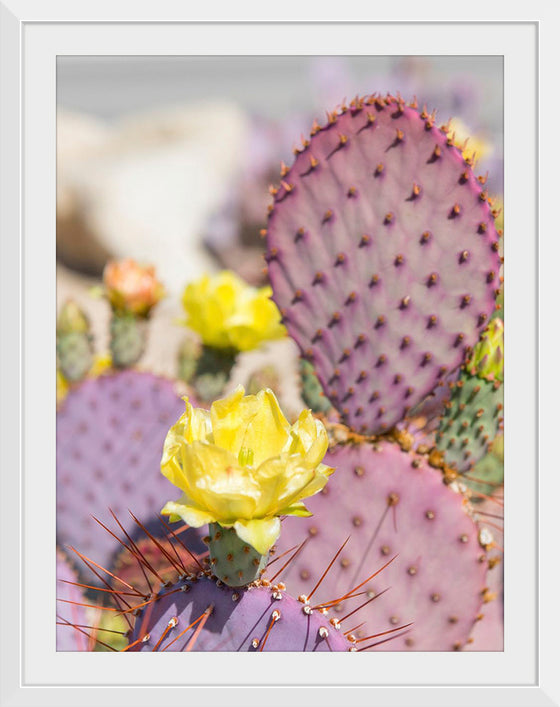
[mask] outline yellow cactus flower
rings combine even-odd
[[[206,275],[198,280],[187,285],[183,295],[183,304],[187,317],[184,323],[190,328],[199,334],[205,345],[217,348],[232,348],[238,351],[245,351],[255,349],[265,341],[281,338],[286,335],[285,327],[281,324],[279,310],[270,298],[272,291],[270,287],[255,288],[247,284],[232,271],[223,271],[215,276]]]
[[[181,519],[190,526],[196,527],[215,522],[226,528],[233,527],[240,538],[263,555],[269,551],[280,534],[280,515],[311,516],[302,500],[321,491],[334,469],[321,463],[329,443],[323,423],[313,417],[310,410],[304,410],[293,426],[285,419],[272,390],[262,390],[256,395],[245,396],[243,387],[239,385],[232,394],[212,404],[210,411],[193,407],[185,397],[186,411],[168,433],[164,445],[161,467],[163,475],[185,493],[177,502],[168,502],[161,512],[174,520]]]
[[[482,333],[479,340],[475,346],[467,363],[467,367],[473,375],[477,375],[482,378],[503,382],[504,372],[504,326],[503,322],[500,318],[496,317],[490,323]]]
[[[126,311],[139,316],[148,316],[150,311],[163,297],[165,293],[163,286],[157,279],[155,275],[155,268],[151,266],[142,267],[131,259],[125,259],[121,261],[109,261],[104,269],[103,278],[105,289],[105,294],[114,310],[121,311]]]
[[[493,146],[481,136],[472,135],[469,129],[463,122],[454,117],[449,124],[448,134],[453,140],[454,144],[462,150],[462,154],[465,160],[480,160],[490,155],[493,151]]]

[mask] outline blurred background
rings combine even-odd
[[[263,283],[263,243],[258,233],[265,223],[269,184],[279,181],[280,162],[292,163],[292,150],[308,133],[314,118],[323,123],[326,111],[358,94],[389,91],[437,110],[438,124],[452,119],[458,141],[470,136],[469,146],[477,152],[477,174],[489,173],[490,194],[502,194],[502,122],[503,104],[502,59],[498,56],[383,57],[369,56],[275,56],[59,57],[57,71],[57,229],[58,305],[71,295],[89,312],[99,349],[106,347],[108,306],[89,295],[92,285],[98,284],[107,259],[128,257],[154,264],[170,295],[156,308],[144,365],[159,373],[175,374],[175,352],[184,330],[174,322],[181,316],[180,295],[186,283],[204,273],[230,267],[254,285]]]

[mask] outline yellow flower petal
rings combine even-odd
[[[313,515],[302,502],[297,502],[285,508],[281,508],[280,515],[290,515],[300,517],[309,517]]]
[[[255,479],[258,483],[261,490],[260,500],[257,509],[257,515],[261,517],[277,513],[280,507],[288,506],[299,490],[314,479],[314,470],[301,462],[301,457],[281,455],[263,462],[253,473]]]
[[[206,441],[211,439],[212,429],[209,412],[203,409],[195,408],[188,402],[188,398],[184,397],[186,411],[170,429],[164,442],[162,464],[166,464],[170,457],[174,456],[179,448],[183,443],[191,444],[195,441],[199,440]]]
[[[268,390],[261,391],[255,396],[244,396],[244,389],[239,385],[231,395],[212,404],[210,413],[211,417],[214,443],[218,446],[231,450],[234,455],[238,456],[242,449],[252,450],[253,465],[257,466],[263,461],[280,453],[289,439],[290,425],[284,416],[272,391]]]
[[[249,520],[239,520],[233,526],[239,538],[256,549],[261,555],[265,555],[275,543],[280,534],[280,520],[277,516],[272,518]]]
[[[219,518],[229,521],[234,521],[239,518],[252,518],[260,495],[259,486],[252,477],[249,469],[239,466],[236,459],[231,452],[214,445],[197,441],[190,446],[183,446],[183,469],[186,469],[184,490],[197,503]]]
[[[272,290],[269,286],[258,290],[246,291],[237,309],[229,319],[228,324],[231,342],[238,350],[243,351],[254,349],[266,340],[273,340],[285,336],[286,331],[281,322],[279,310],[271,299]]]
[[[320,491],[334,470],[321,462],[329,444],[323,424],[305,410],[292,427],[285,418],[273,393],[269,389],[252,396],[245,396],[241,385],[231,395],[214,403],[210,412],[195,409],[187,402],[185,412],[169,432],[164,445],[161,468],[164,475],[186,494],[177,502],[167,504],[163,511],[190,524],[202,524],[204,519],[228,527],[234,527],[239,537],[263,554],[272,546],[280,531],[279,515],[292,515],[306,517],[311,515],[302,500]]]
[[[270,298],[272,292],[270,287],[258,289],[248,285],[234,273],[229,271],[224,271],[212,277],[205,275],[198,280],[187,285],[183,295],[183,304],[186,314],[185,324],[200,335],[205,345],[220,348],[232,348],[238,351],[244,351],[257,348],[263,341],[280,338],[286,335],[285,327],[281,323],[279,310]]]
[[[209,523],[215,522],[216,519],[209,513],[192,506],[184,504],[180,502],[167,502],[161,512],[164,515],[169,515],[171,521],[179,519],[183,520],[189,526],[197,528]]]
[[[69,388],[69,384],[58,368],[56,374],[56,399],[57,403],[61,403],[65,398],[68,392]]]
[[[310,410],[303,410],[292,429],[292,436],[291,445],[289,450],[291,454],[301,454],[310,466],[314,467],[321,462],[328,448],[328,436],[324,425],[317,419],[312,414]]]

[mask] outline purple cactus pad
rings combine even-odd
[[[131,640],[131,650],[142,651],[261,651],[298,651],[315,652],[352,650],[354,644],[344,636],[344,632],[331,623],[327,612],[310,611],[308,606],[287,594],[283,586],[254,586],[247,588],[231,588],[201,573],[200,577],[193,576],[161,591],[156,601],[147,605],[137,616]]]
[[[275,300],[287,327],[303,353],[313,363],[324,391],[352,429],[373,435],[390,428],[437,386],[439,380],[462,363],[466,348],[473,345],[494,309],[500,266],[497,230],[485,190],[460,152],[425,111],[420,112],[395,97],[359,99],[329,116],[325,127],[313,126],[312,134],[290,168],[283,171],[281,184],[274,197],[267,228],[267,263]]]
[[[463,647],[479,614],[486,582],[487,564],[485,552],[479,543],[477,526],[467,513],[467,500],[443,483],[441,473],[429,466],[425,457],[403,451],[396,445],[384,441],[374,446],[368,444],[340,446],[329,452],[323,461],[337,469],[324,490],[305,502],[314,517],[302,519],[285,518],[278,546],[279,552],[293,546],[306,530],[309,539],[306,546],[285,571],[285,579],[296,593],[309,594],[319,580],[325,568],[349,535],[349,541],[325,577],[316,593],[317,601],[329,601],[343,596],[394,557],[390,565],[361,588],[377,597],[361,612],[360,619],[367,621],[368,631],[380,632],[414,621],[406,636],[396,638],[380,646],[381,650],[449,651]],[[350,609],[347,599],[335,607],[337,616],[344,617]]]
[[[184,411],[184,403],[175,391],[173,382],[148,373],[128,370],[87,380],[71,390],[57,416],[57,536],[59,544],[70,545],[104,567],[110,568],[113,555],[123,548],[109,533],[103,531],[91,516],[96,517],[120,536],[122,534],[112,518],[109,508],[113,510],[127,532],[138,531],[138,527],[130,515],[128,509],[154,532],[163,533],[163,528],[157,518],[161,509],[168,500],[176,497],[176,490],[160,472],[160,463],[164,440],[170,427]],[[206,548],[197,538],[190,544],[194,551],[202,552]]]

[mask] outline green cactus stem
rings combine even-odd
[[[93,337],[90,330],[90,321],[85,313],[74,301],[70,300],[65,303],[60,312],[57,323],[57,361],[59,369],[67,381],[74,383],[83,379],[90,369],[93,362]]]
[[[458,380],[450,384],[451,396],[440,422],[436,437],[437,448],[443,453],[446,464],[461,473],[469,471],[486,455],[493,440],[501,428],[503,421],[503,392],[502,388],[503,376],[503,321],[497,318],[492,320],[482,334],[469,359],[463,367]]]
[[[199,399],[206,402],[212,401],[219,397],[230,378],[231,372],[239,352],[232,348],[217,348],[188,341],[181,346],[178,359],[179,377],[193,387]]]
[[[225,528],[217,523],[210,523],[209,528],[208,545],[213,574],[230,587],[236,587],[245,586],[260,578],[268,562],[269,554],[261,555],[251,546],[241,540],[233,528]]]
[[[115,368],[120,369],[129,368],[138,362],[145,350],[147,339],[147,320],[128,312],[115,310],[112,315],[110,326],[110,347],[113,364]]]

